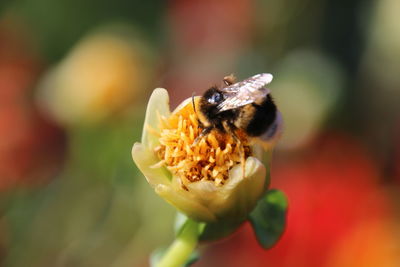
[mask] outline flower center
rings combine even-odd
[[[160,128],[160,145],[155,148],[155,152],[160,159],[160,163],[166,166],[169,171],[180,178],[182,187],[187,190],[186,185],[190,183],[205,180],[214,181],[215,185],[222,186],[229,177],[229,170],[235,165],[242,163],[243,168],[246,158],[252,154],[251,148],[246,134],[242,131],[238,130],[233,133],[224,133],[215,129],[203,136],[199,136],[203,129],[199,125],[198,119],[191,102],[168,118],[159,116]]]

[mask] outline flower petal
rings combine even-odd
[[[218,187],[211,181],[199,181],[187,185],[189,193],[193,195],[197,202],[208,208],[211,211],[219,218],[227,216],[241,218],[247,215],[255,206],[265,189],[266,168],[264,166],[257,158],[249,157],[245,163],[245,174],[243,178],[242,168],[240,164],[236,165],[230,172],[229,177],[225,185]]]
[[[196,201],[207,207],[214,212],[219,210],[224,204],[226,197],[220,190],[222,187],[218,188],[213,181],[208,181],[202,180],[200,181],[191,183],[187,185],[189,192],[195,197]]]
[[[170,116],[169,100],[169,96],[167,90],[160,88],[155,89],[150,97],[147,107],[142,136],[142,140],[141,141],[145,146],[149,148],[153,148],[159,144],[158,137],[150,132],[149,133],[149,128],[158,131],[159,129],[159,115],[167,117]]]
[[[196,220],[210,222],[215,221],[216,219],[215,215],[206,207],[197,202],[191,195],[188,191],[175,191],[172,187],[159,184],[155,189],[156,193],[163,197],[164,199],[183,213]]]
[[[256,178],[255,175],[262,169],[265,173],[265,167],[259,159],[254,157],[248,157],[246,160],[245,165],[245,169],[244,178],[243,175],[242,165],[238,164],[231,169],[229,173],[229,178],[226,184],[224,185],[223,190],[228,190],[226,191],[234,190],[238,185],[240,183],[247,179],[247,180]],[[262,178],[265,179],[265,177]]]
[[[226,204],[224,208],[219,211],[222,216],[232,216],[239,217],[246,216],[255,206],[257,202],[266,189],[266,184],[270,180],[266,181],[266,167],[256,158],[250,157],[246,159],[245,168],[245,175],[243,178],[242,168],[239,164],[233,167],[230,172],[228,181],[221,190],[224,195],[229,196],[226,200]]]
[[[191,102],[192,102],[192,97],[186,99],[177,106],[172,113],[176,113],[177,112],[183,108]],[[193,97],[196,99],[198,96]]]
[[[135,143],[132,149],[132,157],[137,166],[140,170],[145,176],[149,184],[153,187],[155,187],[160,184],[170,184],[169,176],[171,176],[168,170],[165,169],[165,167],[151,168],[151,166],[155,164],[159,161],[156,156],[147,149],[144,145],[139,143]]]

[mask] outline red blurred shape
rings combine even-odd
[[[21,107],[10,106],[6,107],[2,106],[0,109],[0,192],[18,185],[37,185],[52,177],[60,168],[65,154],[65,135],[61,129],[43,118],[36,112],[32,109],[28,108],[25,110]]]
[[[238,46],[241,47],[252,34],[251,29],[253,19],[252,17],[254,4],[252,0],[222,0],[218,1],[210,0],[197,0],[191,1],[179,0],[171,1],[169,13],[176,39],[175,41],[187,51],[193,50],[199,52],[199,50],[223,51],[232,49],[236,50]]]
[[[40,73],[40,65],[20,25],[9,18],[0,20],[0,139],[0,192],[18,185],[37,184],[52,177],[59,168],[65,153],[65,133],[58,127],[38,114],[30,98],[32,89]]]
[[[400,186],[400,116],[395,127],[394,136],[394,157],[390,159],[390,162],[391,166],[389,167],[393,167],[393,173],[394,179],[398,186],[399,184]]]

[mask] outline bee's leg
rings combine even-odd
[[[223,79],[223,81],[226,86],[230,86],[231,85],[235,82],[236,78],[233,74],[228,75],[230,76],[225,76]]]
[[[232,136],[235,141],[239,147],[240,156],[242,169],[242,176],[244,179],[245,175],[245,153],[244,148],[239,138],[236,134],[236,127],[233,123],[225,121],[223,122],[223,126],[226,132],[231,133]]]
[[[210,133],[213,128],[214,127],[205,127],[195,139],[193,142],[192,146],[198,145],[197,144],[200,140],[202,138],[208,134],[209,133]]]
[[[223,121],[222,123],[223,129],[226,131],[224,132],[230,133],[235,141],[236,142],[240,143],[240,140],[236,134],[236,129],[237,129],[235,125],[232,123],[227,121]]]
[[[198,128],[202,128],[202,129],[206,128],[206,126],[205,128],[203,124],[197,117],[198,127]]]
[[[223,127],[225,131],[225,132],[230,133],[233,138],[237,144],[241,145],[241,142],[239,138],[236,134],[237,127],[232,123],[230,122],[223,122]]]
[[[202,131],[198,137],[199,139],[199,137],[203,137],[207,135],[209,133],[210,133],[213,128],[214,127],[204,127]]]

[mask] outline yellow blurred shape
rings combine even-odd
[[[46,75],[39,86],[39,101],[46,110],[57,119],[63,123],[97,121],[106,117],[124,108],[134,100],[135,95],[143,89],[149,78],[149,71],[143,58],[143,52],[139,46],[135,45],[127,39],[111,33],[97,33],[89,36],[75,46],[63,61]]]
[[[342,82],[343,78],[340,70],[335,63],[323,55],[312,51],[302,50],[304,51],[296,51],[288,55],[281,65],[275,76],[275,81],[271,86],[272,93],[282,114],[284,122],[284,128],[282,138],[278,144],[278,148],[291,149],[298,149],[306,145],[318,132],[337,102],[342,90]]]
[[[382,94],[388,96],[384,99],[392,100],[390,99],[397,96],[392,95],[390,91],[398,92],[400,88],[399,86],[400,80],[398,73],[398,69],[400,68],[400,36],[399,23],[400,1],[396,0],[381,0],[376,1],[371,20],[371,25],[368,29],[367,35],[368,33],[367,45],[365,55],[365,63],[367,64],[367,68],[373,77],[379,79],[379,82],[385,86],[379,89],[377,94]],[[386,92],[382,92],[383,88]]]

